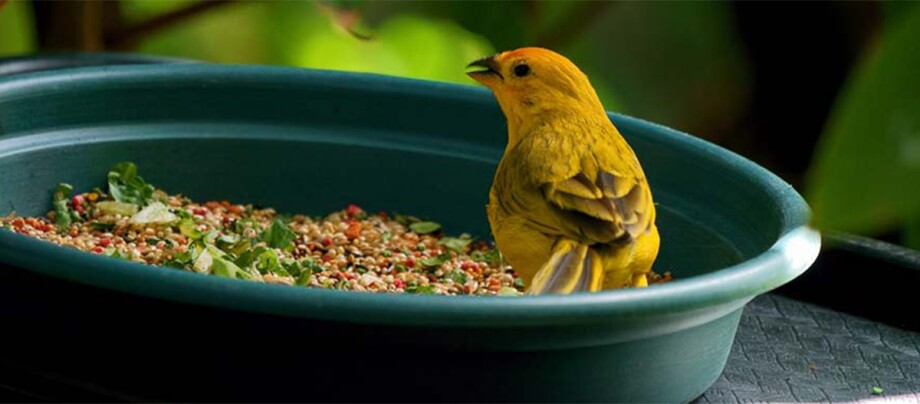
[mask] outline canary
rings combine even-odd
[[[468,66],[482,69],[468,72],[470,77],[492,90],[507,120],[508,142],[494,177],[487,207],[487,215],[498,248],[526,282],[528,294],[564,293],[647,286],[647,277],[658,254],[659,236],[655,221],[656,213],[649,184],[634,152],[610,120],[587,76],[567,58],[547,49],[530,47],[504,52],[475,61]]]

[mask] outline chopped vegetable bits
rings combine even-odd
[[[524,289],[524,283],[492,245],[466,235],[447,237],[438,223],[400,214],[369,214],[354,204],[320,219],[301,215],[282,215],[269,208],[264,209],[221,201],[198,203],[180,195],[170,195],[148,183],[139,175],[135,163],[118,163],[107,175],[108,189],[77,193],[67,184],[58,184],[52,195],[52,208],[46,218],[24,218],[11,215],[0,219],[2,228],[58,244],[109,257],[242,280],[299,286],[372,292],[456,295],[520,295]]]

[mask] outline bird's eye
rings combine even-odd
[[[514,67],[514,74],[518,77],[522,77],[527,76],[530,72],[530,67],[526,64],[521,64]]]

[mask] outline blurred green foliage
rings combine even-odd
[[[749,94],[748,66],[734,29],[729,3],[672,4],[627,2],[535,2],[339,1],[335,2],[260,2],[239,4],[219,9],[152,35],[139,44],[138,51],[226,63],[258,63],[368,72],[472,84],[462,69],[468,62],[496,51],[531,45],[548,46],[570,57],[591,77],[606,108],[650,119],[716,140],[727,136],[747,105]],[[189,3],[185,1],[152,2],[145,0],[127,0],[124,8],[129,19],[165,12]],[[648,29],[648,21],[657,21],[655,29]],[[352,12],[358,22],[348,26]]]
[[[815,213],[815,222],[818,227],[868,234],[895,229],[906,223],[915,223],[910,231],[918,231],[916,224],[920,223],[920,7],[915,4],[903,15],[894,20],[882,37],[881,41],[851,78],[834,109],[815,157],[808,195]],[[920,238],[915,233],[906,239],[920,249]]]
[[[349,15],[339,9],[312,2],[249,2],[221,8],[153,35],[138,45],[138,51],[226,63],[256,63],[366,72],[454,82],[472,83],[462,69],[469,61],[494,52],[487,40],[466,30],[449,20],[402,13],[371,28],[358,24],[346,30]],[[125,1],[127,17],[168,11],[182,6],[185,1],[171,1],[166,4],[141,0]]]
[[[27,3],[14,1],[5,5],[0,13],[0,56],[15,55],[32,52],[35,47],[35,35],[32,20],[31,9]]]
[[[463,67],[471,61],[494,52],[488,42],[447,20],[439,20],[413,15],[402,15],[386,21],[374,30],[373,40],[362,40],[329,24],[317,24],[311,27],[313,32],[295,49],[294,64],[300,66],[310,66],[333,69],[381,73],[425,79],[458,82],[466,82],[470,79],[465,75]]]

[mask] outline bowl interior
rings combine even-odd
[[[300,128],[263,125],[129,125],[42,133],[39,137],[62,139],[82,139],[90,141],[36,149],[0,159],[0,172],[9,173],[0,179],[2,214],[43,215],[50,209],[50,192],[57,182],[69,182],[78,190],[88,190],[98,186],[104,189],[107,170],[119,161],[135,161],[146,180],[171,193],[182,193],[197,201],[224,200],[273,207],[282,212],[318,215],[341,209],[353,202],[373,213],[381,210],[419,215],[442,223],[450,233],[467,232],[479,238],[491,238],[484,208],[497,156],[490,150],[479,153],[442,147],[435,139],[429,147],[420,146],[420,139],[388,143],[379,142],[388,134],[371,128],[361,130],[345,127]],[[770,247],[768,240],[758,245],[699,214],[691,215],[681,210],[689,204],[681,193],[656,188],[663,248],[655,269],[661,272],[670,271],[679,279],[733,265]],[[646,157],[650,171],[658,160]],[[714,209],[703,212],[714,215],[719,213]],[[496,137],[502,136],[500,129],[494,130]]]
[[[398,211],[427,217],[443,223],[449,232],[468,232],[480,238],[491,238],[484,211],[491,179],[505,139],[503,118],[485,90],[434,84],[412,90],[383,81],[330,73],[285,72],[300,82],[298,86],[285,85],[275,76],[226,75],[204,82],[201,76],[180,72],[134,79],[118,68],[98,68],[61,88],[47,85],[49,81],[67,81],[68,73],[44,77],[44,89],[1,100],[0,131],[0,173],[0,214],[41,215],[49,209],[50,192],[58,181],[69,182],[79,190],[104,185],[105,172],[118,161],[135,161],[148,181],[170,192],[179,192],[199,200],[223,199],[274,207],[280,211],[318,215],[354,202],[370,210]],[[671,271],[679,280],[723,268],[765,252],[787,228],[784,203],[767,181],[744,170],[735,156],[661,127],[621,116],[612,118],[633,146],[648,174],[658,208],[662,247],[656,271]],[[8,93],[28,88],[30,79],[7,84]]]

